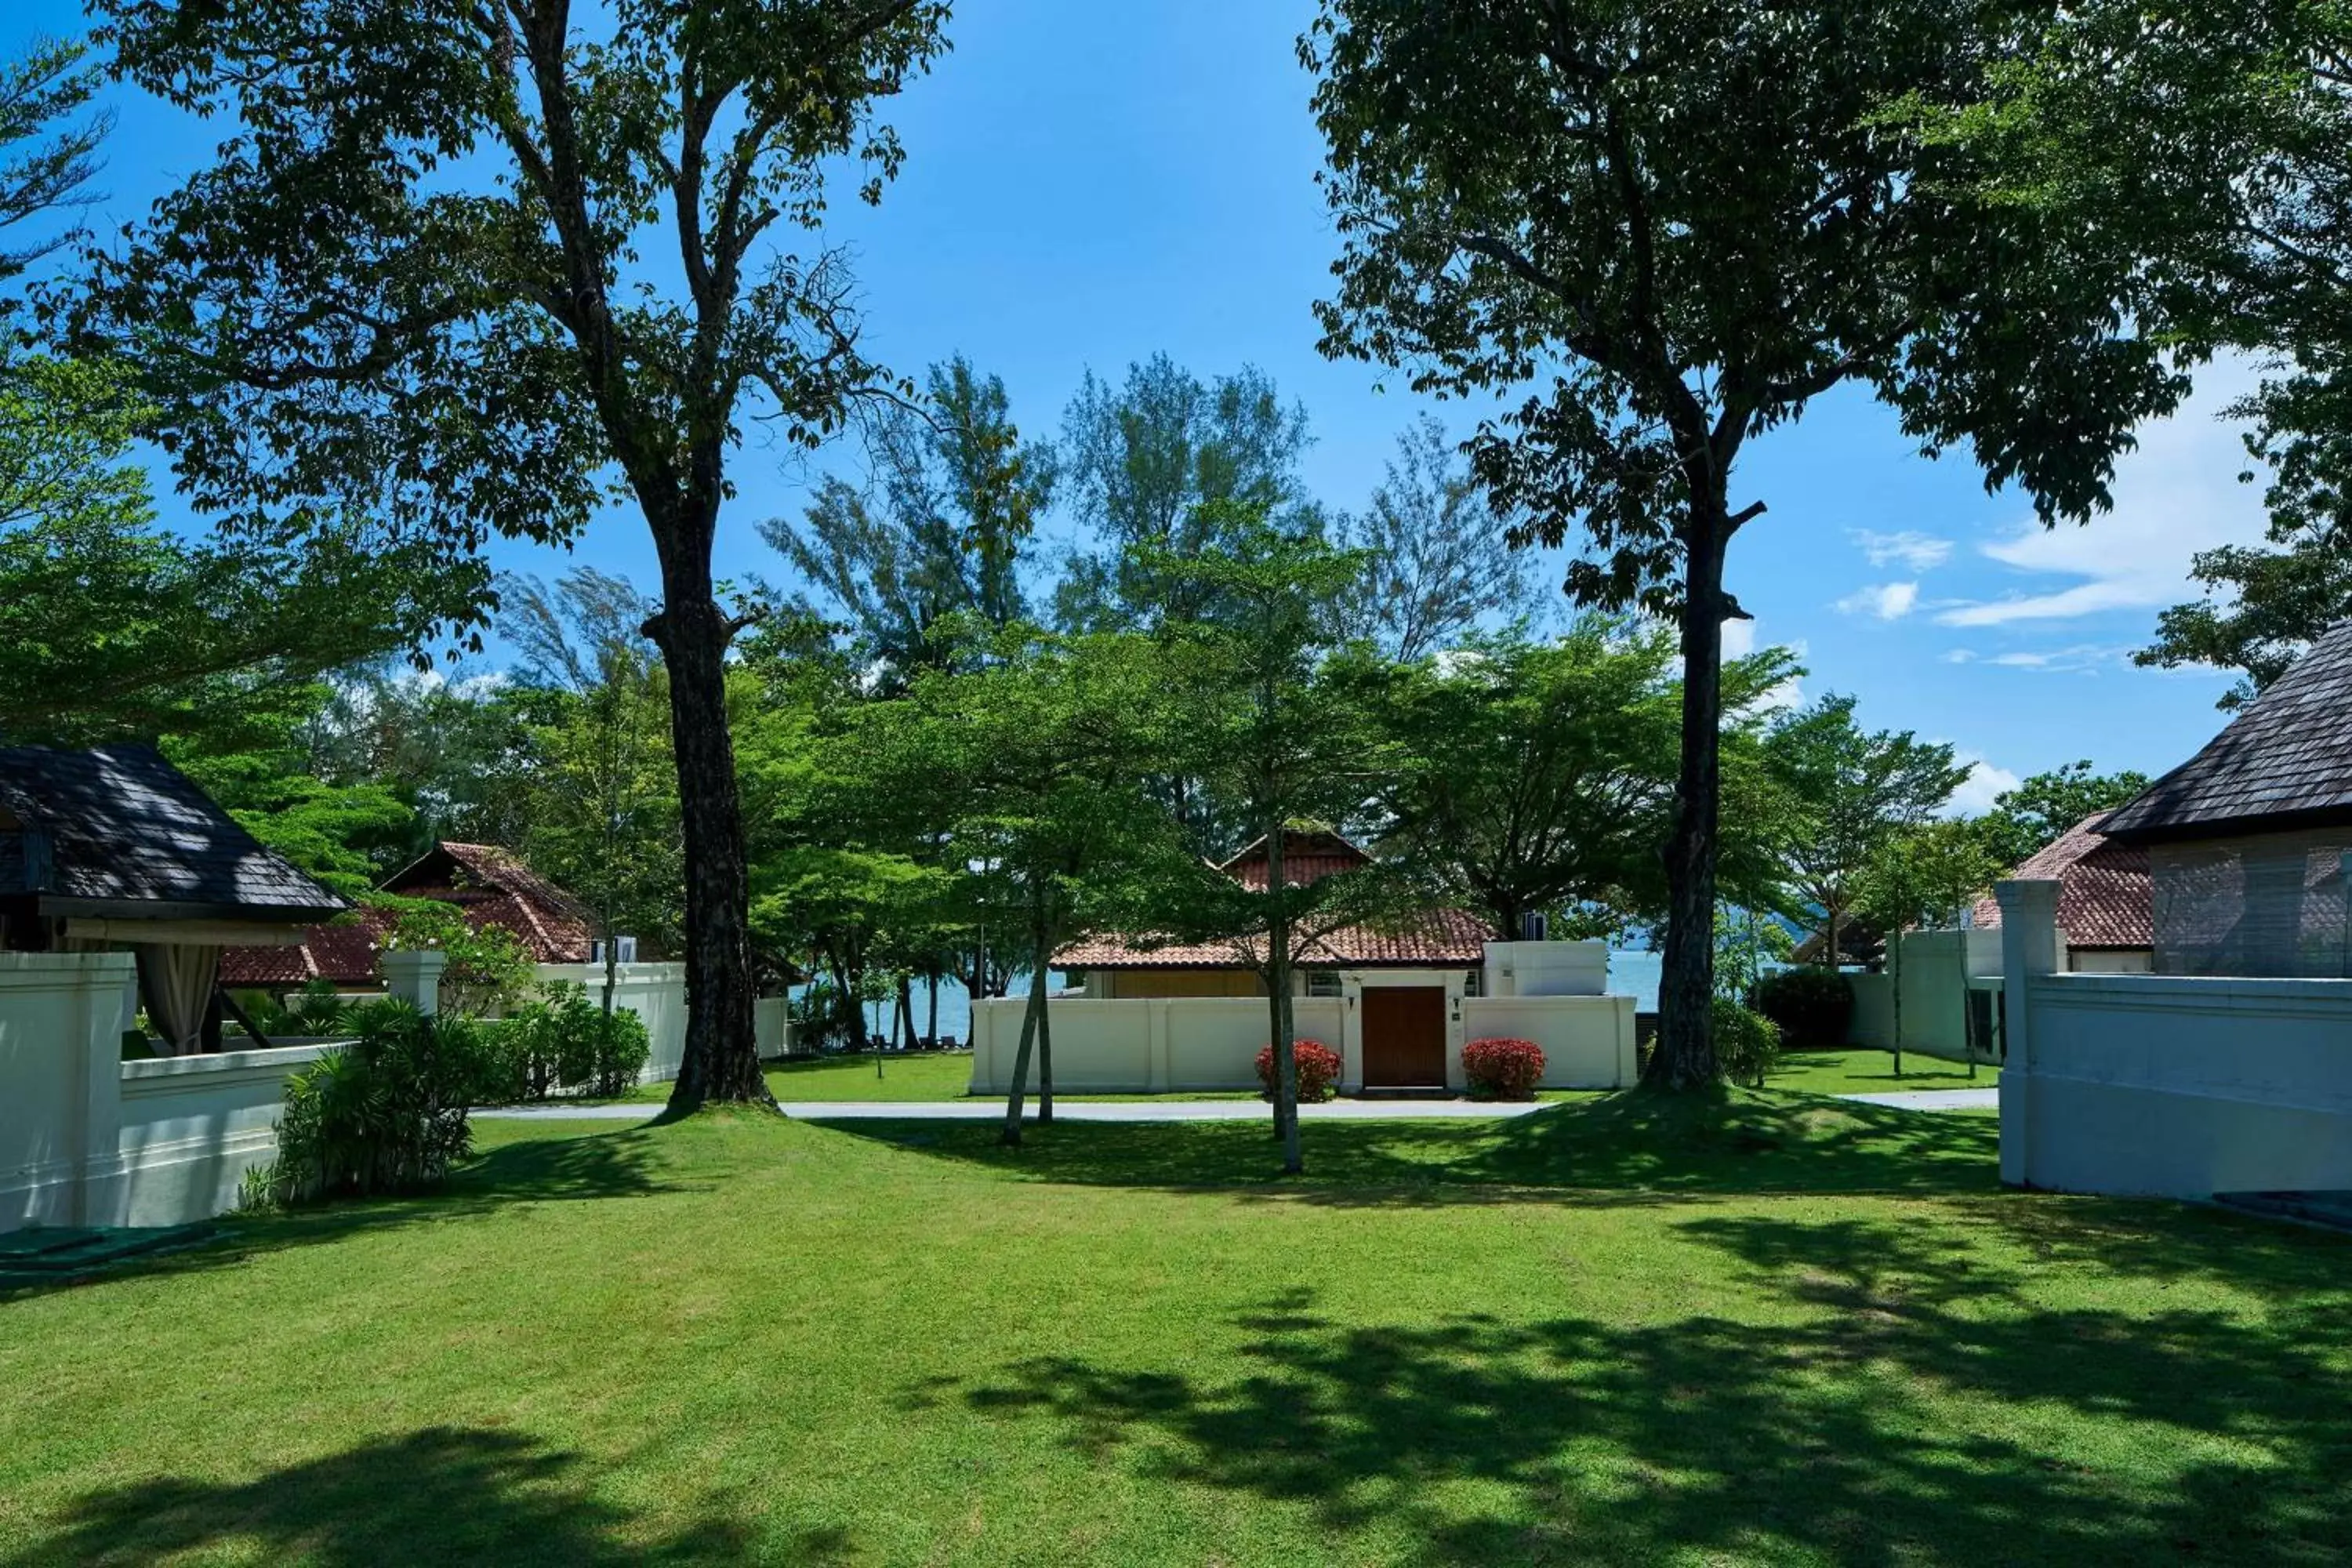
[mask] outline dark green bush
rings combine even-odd
[[[1717,996],[1713,1005],[1713,1028],[1715,1047],[1724,1077],[1732,1082],[1756,1088],[1763,1088],[1767,1072],[1780,1055],[1780,1030],[1769,1018],[1727,997]]]
[[[546,1099],[559,1090],[602,1098],[616,1097],[632,1088],[650,1056],[650,1037],[639,1016],[618,1008],[608,1018],[597,999],[578,984],[560,983],[546,987],[540,998],[516,1006],[505,1018],[481,1024],[469,1078],[478,1104],[501,1104]]]
[[[467,1103],[479,1050],[472,1025],[462,1019],[427,1017],[404,1002],[390,1000],[366,1004],[351,1011],[353,1041],[289,1079],[278,1132],[278,1158],[262,1184],[276,1202],[293,1203],[343,1196],[362,1197],[422,1190],[437,1184],[471,1147]]]
[[[1823,968],[1794,968],[1764,976],[1749,992],[1748,1005],[1777,1026],[1784,1042],[1792,1047],[1828,1047],[1844,1044],[1853,1005],[1853,987],[1844,973]]]

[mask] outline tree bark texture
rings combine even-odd
[[[1717,847],[1720,796],[1721,622],[1726,609],[1721,578],[1728,530],[1720,494],[1696,501],[1690,521],[1680,639],[1685,666],[1676,811],[1665,854],[1669,900],[1660,990],[1660,1027],[1643,1082],[1660,1088],[1685,1089],[1712,1085],[1719,1076],[1712,1033]]]
[[[663,554],[665,603],[651,626],[667,665],[685,854],[685,962],[688,1005],[683,1061],[668,1106],[684,1112],[707,1103],[774,1104],[760,1068],[753,1029],[753,993],[749,931],[747,852],[726,703],[724,657],[731,628],[710,592],[708,547],[677,549],[666,540]]]
[[[1033,994],[1036,999],[1039,1080],[1039,1100],[1038,1120],[1042,1125],[1054,1121],[1054,1101],[1048,992],[1053,936],[1050,915],[1043,905],[1034,930],[1036,965],[1033,977]]]
[[[1034,988],[1024,1013],[1011,1088],[1008,1093],[1006,1114],[1000,1140],[1004,1146],[1018,1147],[1022,1140],[1022,1120],[1031,1057],[1044,1005],[1043,988]]]

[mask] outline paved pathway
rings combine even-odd
[[[1056,1119],[1081,1121],[1147,1123],[1263,1120],[1269,1108],[1255,1100],[1112,1101],[1064,1100],[1056,1104]],[[1542,1110],[1547,1102],[1509,1103],[1461,1100],[1339,1100],[1301,1106],[1302,1116],[1313,1121],[1482,1120],[1523,1116]],[[785,1115],[803,1120],[989,1121],[1003,1117],[1003,1102],[989,1099],[938,1101],[812,1101],[782,1103]],[[1998,1088],[1860,1093],[1836,1097],[1858,1102],[1918,1110],[1998,1109]],[[472,1113],[483,1119],[647,1121],[660,1112],[658,1105],[640,1103],[570,1106],[562,1104],[478,1110]],[[1034,1121],[1036,1107],[1032,1100],[1026,1114]]]
[[[1995,1086],[1981,1089],[1905,1091],[1853,1094],[1837,1097],[1858,1102],[1911,1110],[1937,1110],[1998,1109],[2000,1093]]]
[[[1270,1113],[1267,1105],[1253,1100],[1106,1102],[1065,1100],[1056,1102],[1055,1119],[1077,1121],[1164,1122],[1264,1120]],[[1510,1103],[1440,1100],[1371,1101],[1342,1100],[1300,1107],[1304,1119],[1320,1121],[1458,1119],[1477,1120],[1522,1116],[1543,1109],[1545,1102]],[[1003,1101],[958,1100],[946,1101],[870,1102],[866,1101],[783,1102],[780,1108],[790,1117],[805,1120],[991,1121],[1003,1117]],[[475,1110],[474,1116],[484,1119],[646,1121],[659,1113],[659,1106],[641,1103],[585,1106],[548,1105]],[[1031,1120],[1036,1115],[1034,1100],[1026,1111]]]

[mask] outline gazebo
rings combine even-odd
[[[0,951],[56,952],[127,948],[135,954],[140,994],[166,1055],[218,1048],[221,1011],[231,1006],[218,984],[223,948],[297,943],[305,928],[346,911],[348,904],[258,842],[151,746],[126,744],[79,751],[35,746],[0,748]]]

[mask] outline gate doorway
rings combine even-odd
[[[1446,990],[1442,986],[1367,986],[1360,991],[1363,1083],[1365,1088],[1442,1089],[1446,1083]]]

